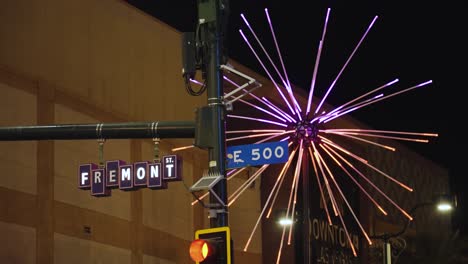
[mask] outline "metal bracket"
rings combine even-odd
[[[190,192],[194,193],[195,192],[205,190],[209,191],[218,201],[219,205],[215,205],[210,205],[210,207],[220,207],[218,206],[221,205],[222,207],[226,207],[226,205],[223,201],[216,193],[212,188],[221,180],[225,177],[224,176],[218,172],[211,172],[207,173],[203,173],[205,174],[194,184],[189,188]]]
[[[247,82],[242,85],[238,86],[237,88],[223,96],[223,100],[227,110],[231,110],[233,109],[232,104],[236,101],[248,94],[252,92],[256,89],[262,86],[262,84],[258,82],[253,78],[239,71],[238,71],[231,67],[226,65],[221,65],[220,68],[227,71],[235,74],[248,80]],[[249,90],[246,90],[247,86],[254,84],[255,84],[255,86]],[[233,96],[240,91],[244,91],[244,93],[236,97]],[[232,98],[230,101],[226,101],[226,98]]]

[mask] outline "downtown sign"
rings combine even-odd
[[[91,195],[98,197],[107,196],[111,196],[111,189],[118,189],[127,191],[141,188],[160,189],[167,189],[167,182],[174,181],[182,181],[182,160],[176,155],[168,155],[162,157],[162,162],[156,161],[153,162],[145,161],[136,162],[128,165],[125,161],[119,160],[106,161],[105,166],[101,167],[93,163],[81,164],[78,171],[78,189],[91,190]]]

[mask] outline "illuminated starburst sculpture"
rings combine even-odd
[[[329,201],[324,207],[329,224],[332,225],[332,214],[338,217],[344,230],[353,254],[357,255],[345,223],[338,207],[337,200],[343,201],[369,244],[373,244],[361,224],[353,209],[344,194],[331,169],[331,165],[339,167],[375,206],[379,211],[386,215],[388,214],[383,208],[365,189],[358,181],[358,177],[369,185],[406,217],[412,221],[411,216],[372,182],[353,162],[363,164],[374,171],[408,191],[412,193],[413,189],[372,165],[367,160],[348,149],[331,140],[330,135],[338,136],[362,142],[392,151],[396,149],[372,140],[372,138],[383,138],[428,143],[427,137],[437,137],[437,134],[365,129],[328,128],[324,124],[369,105],[432,83],[430,80],[399,91],[385,94],[380,91],[396,83],[398,79],[392,80],[327,112],[322,110],[322,106],[343,72],[375,22],[378,16],[375,16],[352,52],[331,84],[314,109],[312,102],[322,50],[325,39],[330,10],[327,11],[313,71],[308,98],[306,105],[301,107],[293,92],[282,57],[268,9],[265,9],[266,18],[273,38],[280,66],[276,65],[245,16],[241,14],[242,19],[269,62],[272,69],[268,68],[242,30],[238,31],[270,79],[285,106],[276,105],[266,98],[257,96],[251,92],[252,101],[238,100],[271,117],[271,119],[262,119],[250,116],[227,114],[230,119],[241,119],[261,123],[267,127],[264,129],[227,131],[227,141],[232,141],[250,138],[263,138],[255,143],[267,142],[271,140],[289,141],[290,152],[288,160],[283,166],[244,247],[244,251],[248,250],[249,245],[262,217],[269,217],[286,174],[290,167],[294,169],[286,215],[294,221],[296,200],[299,182],[301,175],[300,170],[304,155],[308,155],[312,163],[316,181],[322,201]],[[228,206],[232,205],[236,200],[270,165],[263,165],[246,181],[228,197]],[[293,225],[284,227],[278,253],[277,262],[279,263],[287,229],[289,227],[288,244],[290,244]],[[233,178],[246,168],[241,168],[228,171],[228,180]],[[241,86],[225,76],[225,80],[238,87]],[[183,147],[172,150],[180,150],[187,147]],[[199,198],[207,197],[207,193]]]

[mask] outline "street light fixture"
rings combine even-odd
[[[456,201],[453,196],[445,195],[439,195],[434,197],[432,201],[419,203],[413,206],[409,211],[410,216],[418,209],[422,207],[429,206],[434,206],[439,212],[443,213],[447,213],[453,210],[456,205]],[[379,239],[383,241],[383,264],[391,264],[391,245],[389,241],[392,238],[398,237],[404,234],[412,221],[408,218],[404,226],[399,232],[393,233],[385,233],[380,235],[376,235],[369,237],[372,239]]]
[[[279,219],[278,223],[282,226],[289,226],[293,224],[293,222],[291,218],[288,218],[287,217]]]

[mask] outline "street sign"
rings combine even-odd
[[[287,162],[289,154],[287,141],[281,141],[277,142],[272,142],[257,144],[241,145],[228,147],[227,150],[228,169],[250,166],[262,165],[267,164],[283,163]]]
[[[152,189],[167,189],[167,182],[174,181],[182,181],[182,161],[180,157],[176,155],[168,155],[162,157],[162,162],[155,160],[154,162],[144,161],[136,162],[132,164],[128,164],[124,161],[120,160],[106,161],[105,167],[100,167],[94,163],[80,164],[78,172],[78,188],[85,190],[91,190],[91,195],[98,197],[111,196],[111,190],[116,188],[127,191],[146,187]]]

